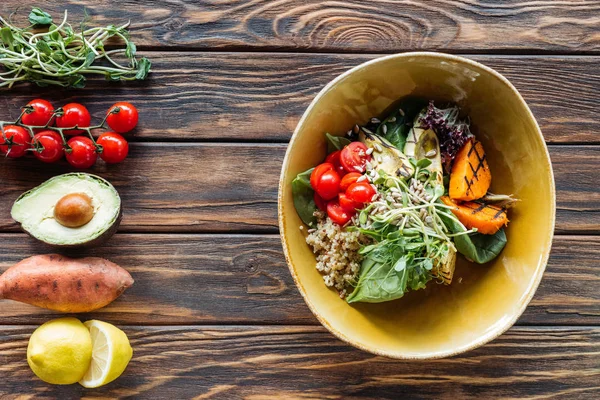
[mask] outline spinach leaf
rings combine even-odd
[[[358,283],[354,290],[346,299],[348,303],[360,302],[377,303],[389,301],[401,298],[408,290],[416,290],[424,288],[426,284],[432,277],[428,270],[420,264],[414,262],[413,256],[406,253],[391,263],[389,257],[382,257],[378,256],[377,252],[373,252],[364,259],[361,266]]]
[[[310,176],[314,168],[312,168],[302,173],[298,174],[296,178],[292,182],[292,192],[294,205],[299,216],[305,224],[311,227],[316,227],[316,218],[313,214],[317,209],[314,199],[314,191],[310,184]]]
[[[479,233],[474,233],[467,235],[461,235],[454,237],[454,242],[456,247],[459,252],[469,259],[479,264],[483,264],[491,261],[498,256],[505,246],[507,242],[506,235],[503,228],[493,235],[486,235]],[[455,233],[464,232],[463,227],[452,219],[442,216],[442,219],[451,232]]]
[[[326,135],[327,145],[327,150],[328,154],[329,154],[338,150],[340,150],[351,142],[349,139],[341,136],[334,136],[326,132],[325,137]]]
[[[403,151],[409,131],[412,127],[413,122],[416,116],[427,104],[426,100],[414,97],[408,97],[401,101],[398,107],[393,109],[395,110],[384,119],[377,129],[376,133],[381,136],[382,136],[399,149]]]

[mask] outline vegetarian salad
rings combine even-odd
[[[504,228],[508,223],[507,211],[517,201],[510,195],[498,195],[489,192],[492,177],[483,146],[471,131],[469,120],[460,118],[460,109],[454,105],[443,107],[432,101],[413,97],[402,100],[384,119],[373,118],[364,126],[355,125],[344,137],[325,134],[329,153],[324,162],[298,175],[292,182],[293,199],[298,215],[308,227],[306,241],[316,255],[317,266],[327,286],[334,288],[348,303],[359,302],[377,303],[401,298],[407,291],[423,289],[431,281],[450,285],[453,279],[457,253],[478,264],[487,263],[499,255],[507,241]]]

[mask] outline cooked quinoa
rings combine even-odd
[[[369,240],[358,232],[351,232],[335,223],[322,212],[318,211],[314,213],[317,218],[317,228],[309,230],[305,241],[312,247],[316,257],[317,263],[316,268],[323,276],[325,284],[329,287],[334,287],[338,292],[341,298],[345,298],[356,279],[361,265],[362,258],[358,252],[362,245],[363,245]]]

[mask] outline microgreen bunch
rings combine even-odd
[[[151,63],[147,58],[136,59],[136,45],[130,40],[128,30],[129,22],[120,26],[112,26],[87,28],[84,21],[77,27],[73,27],[67,20],[66,9],[62,21],[56,25],[49,14],[38,8],[34,8],[29,15],[30,26],[19,28],[0,16],[0,65],[5,68],[0,74],[0,86],[12,87],[17,82],[31,81],[40,86],[56,85],[66,87],[83,88],[86,83],[86,75],[100,74],[110,81],[144,80],[150,71]],[[108,39],[117,37],[124,42],[125,48],[106,50],[105,46]],[[115,58],[122,55],[127,59],[127,65],[120,64]]]
[[[413,176],[407,179],[389,175],[380,169],[373,182],[378,188],[378,198],[359,212],[357,219],[357,224],[347,229],[357,230],[375,242],[360,249],[360,254],[365,256],[368,272],[360,274],[354,293],[349,297],[349,301],[362,301],[352,297],[362,296],[367,297],[375,295],[389,299],[401,297],[408,289],[415,290],[424,288],[427,282],[433,278],[435,269],[441,266],[449,259],[451,251],[456,251],[453,237],[474,232],[465,228],[463,232],[451,233],[441,218],[447,218],[460,223],[445,204],[438,199],[444,194],[444,187],[435,174],[426,168],[432,163],[427,158],[417,161],[410,159],[416,171]]]

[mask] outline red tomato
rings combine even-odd
[[[64,153],[64,149],[61,136],[56,132],[49,130],[45,130],[36,134],[35,135],[32,143],[36,151],[33,152],[36,158],[43,162],[50,163],[56,162],[62,158]]]
[[[134,129],[138,122],[138,111],[133,105],[127,102],[118,102],[109,109],[106,121],[111,129],[118,133],[125,133]]]
[[[333,165],[329,163],[323,163],[315,167],[311,174],[310,179],[310,183],[312,188],[316,191],[318,180],[319,182],[320,178],[324,172],[335,169]]]
[[[76,126],[81,127],[90,127],[91,117],[87,109],[83,105],[76,103],[70,103],[62,107],[63,115],[56,117],[56,126],[61,128],[74,127]],[[69,135],[76,135],[85,132],[85,131],[79,129],[65,130],[63,133]]]
[[[314,201],[316,205],[320,210],[325,212],[326,210],[327,205],[325,201],[315,192],[314,195]]]
[[[341,164],[347,172],[361,172],[361,173],[365,171],[365,166],[367,161],[370,161],[371,157],[370,155],[366,154],[367,148],[368,149],[366,145],[360,142],[352,142],[342,149],[340,159]]]
[[[320,178],[317,184],[316,192],[325,200],[330,200],[336,197],[339,193],[340,179],[339,174],[334,170],[328,170],[323,173]]]
[[[65,152],[65,156],[68,163],[72,166],[79,169],[85,169],[89,168],[95,164],[98,155],[96,152],[96,148],[93,142],[89,137],[81,136],[77,136],[70,139],[67,143],[70,149]]]
[[[51,125],[54,120],[54,108],[51,103],[45,100],[41,99],[35,99],[27,103],[26,110],[21,119],[23,124],[33,126],[42,126]],[[36,132],[43,130],[41,129],[37,129]]]
[[[127,157],[129,148],[128,143],[122,136],[114,132],[108,132],[101,134],[97,141],[97,144],[101,145],[103,149],[99,156],[108,164],[120,163]]]
[[[26,129],[13,125],[7,125],[3,127],[4,136],[0,135],[0,153],[12,158],[17,158],[22,157],[30,147],[30,136]],[[7,140],[5,142],[4,135]]]
[[[362,182],[356,182],[351,185],[348,188],[345,194],[351,199],[357,202],[366,203],[371,202],[373,197],[377,193],[370,183],[364,181]]]
[[[327,203],[327,213],[330,219],[334,222],[340,225],[344,225],[353,217],[353,213],[345,210],[341,207],[337,200],[334,200]]]
[[[361,177],[363,175],[360,173],[356,172],[352,172],[347,174],[342,178],[340,185],[340,190],[341,192],[345,192],[350,185],[357,181],[357,179]]]
[[[346,172],[343,166],[341,165],[340,160],[341,150],[338,150],[328,155],[325,161],[327,163],[329,163],[333,165],[335,170],[337,171],[341,178],[343,176],[347,173]]]
[[[358,209],[362,208],[363,204],[359,202],[357,202],[353,200],[344,193],[339,193],[339,203],[342,208],[346,211],[350,212],[354,212]]]

